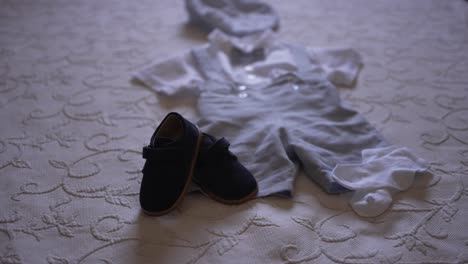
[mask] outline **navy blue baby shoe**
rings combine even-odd
[[[143,170],[143,177],[140,192],[140,204],[144,212],[147,214],[156,216],[166,214],[172,210],[182,201],[183,197],[188,190],[195,167],[199,150],[201,144],[202,136],[197,127],[182,117],[180,114],[172,112],[165,117],[152,136],[149,145],[143,148],[143,156],[146,160]]]
[[[239,162],[237,158],[229,149],[230,142],[223,138],[219,139],[202,132],[202,142],[193,180],[200,187],[203,192],[211,198],[222,203],[229,204],[239,204],[247,201],[255,197],[258,191],[257,182],[251,173]]]

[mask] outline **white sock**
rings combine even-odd
[[[365,217],[371,217],[379,215],[386,211],[390,206],[392,202],[392,194],[386,189],[376,189],[378,190],[364,191],[356,191],[349,202],[353,210],[359,215]]]
[[[416,172],[426,170],[428,166],[424,160],[418,158],[410,152],[407,148],[388,147],[365,150],[362,153],[362,164],[349,164],[337,165],[333,171],[333,176],[336,181],[348,189],[355,191],[349,203],[355,212],[360,216],[369,217],[380,215],[390,207],[392,203],[392,196],[396,193],[407,189],[413,184]]]

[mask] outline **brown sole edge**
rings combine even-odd
[[[142,210],[146,215],[151,216],[161,216],[166,214],[170,212],[176,208],[181,202],[187,193],[189,189],[190,184],[192,180],[192,177],[194,173],[196,162],[198,159],[199,150],[201,145],[202,139],[202,134],[200,130],[197,125],[198,136],[195,151],[194,158],[193,156],[191,167],[187,181],[181,194],[174,204],[169,208],[163,211],[153,212],[142,209]]]
[[[199,185],[202,193],[203,193],[209,197],[210,198],[218,202],[228,205],[238,205],[246,202],[255,198],[258,192],[258,185],[255,189],[255,190],[241,199],[237,200],[226,200],[210,192],[206,191]]]

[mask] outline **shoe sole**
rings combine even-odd
[[[160,216],[168,213],[176,208],[181,202],[187,193],[189,189],[190,184],[192,180],[192,177],[194,173],[196,162],[198,158],[199,150],[201,145],[202,139],[202,134],[199,128],[197,127],[198,134],[194,157],[193,157],[191,166],[187,180],[183,190],[181,194],[174,204],[169,208],[163,211],[153,212],[154,211],[149,211],[142,209],[145,214],[151,216]]]
[[[200,187],[201,188],[201,192],[203,193],[212,199],[218,202],[228,205],[238,205],[246,202],[255,198],[258,192],[258,186],[256,187],[254,191],[242,198],[238,200],[227,200],[220,197],[216,195],[211,192],[207,191],[201,186],[197,183]]]

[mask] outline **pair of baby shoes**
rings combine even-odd
[[[227,204],[240,204],[256,196],[258,188],[256,180],[248,170],[238,161],[236,156],[229,151],[229,143],[225,138],[218,139],[201,131],[194,125],[177,113],[172,112],[165,117],[152,136],[149,145],[143,148],[143,157],[146,161],[143,170],[143,177],[140,192],[140,203],[143,210],[146,214],[156,216],[166,214],[178,206],[187,192],[192,181],[196,183],[206,195],[217,201]]]

